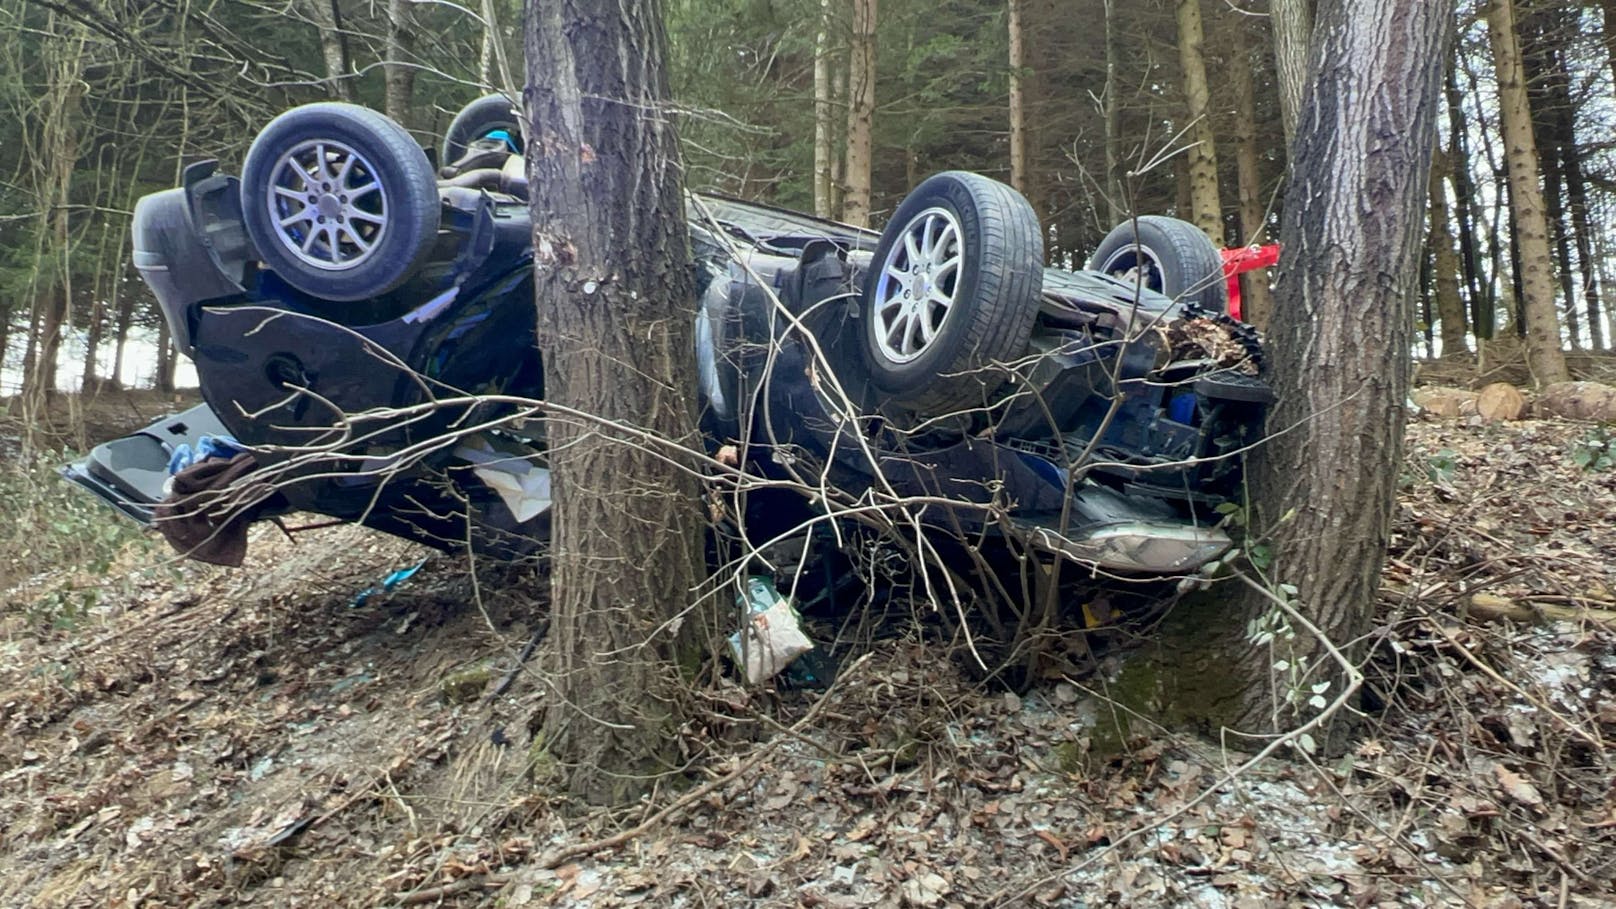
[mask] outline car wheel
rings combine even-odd
[[[1088,269],[1105,273],[1129,283],[1136,283],[1156,292],[1218,312],[1228,312],[1228,298],[1220,251],[1203,230],[1188,222],[1164,216],[1141,216],[1118,225],[1102,241],[1089,261]]]
[[[463,157],[473,142],[482,139],[498,139],[504,141],[512,153],[521,154],[523,150],[523,140],[520,127],[521,115],[519,108],[505,95],[493,94],[479,98],[465,106],[452,120],[441,145],[441,164],[452,165]]]
[[[939,416],[967,407],[984,405],[1005,377],[988,367],[1023,355],[1039,308],[1043,274],[1043,247],[1038,218],[1024,197],[1007,185],[969,172],[944,172],[928,178],[904,200],[883,232],[866,279],[863,304],[864,351],[872,383],[896,401],[926,416]]]
[[[376,111],[345,103],[316,103],[292,109],[272,120],[253,142],[246,159],[241,185],[242,209],[245,225],[263,263],[294,288],[321,299],[343,302],[366,300],[390,292],[414,274],[430,251],[439,225],[440,205],[436,180],[425,152],[402,127]]]

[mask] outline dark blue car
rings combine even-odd
[[[698,299],[693,307],[704,435],[750,473],[892,502],[910,500],[923,522],[940,530],[1129,573],[1190,572],[1229,548],[1214,509],[1239,490],[1242,453],[1259,439],[1270,400],[1256,333],[1225,314],[1220,256],[1194,226],[1160,216],[1129,220],[1104,241],[1085,271],[1045,268],[1040,223],[1022,196],[977,174],[948,171],[927,179],[901,203],[882,234],[736,199],[693,194],[688,209]],[[518,113],[498,95],[468,106],[449,129],[437,171],[406,131],[378,113],[348,104],[309,104],[276,117],[254,141],[238,179],[206,161],[187,168],[182,186],[142,198],[134,212],[134,256],[181,350],[195,361],[205,404],[95,449],[63,472],[197,558],[238,563],[248,522],[296,511],[320,513],[441,547],[515,556],[541,551],[548,532],[549,488],[543,421],[525,401],[543,400],[543,370],[535,336],[531,233]],[[792,510],[773,503],[766,518],[777,523]],[[807,495],[793,499],[804,515],[814,510]]]

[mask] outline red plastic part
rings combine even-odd
[[[1229,314],[1237,319],[1242,319],[1241,301],[1239,275],[1257,269],[1271,267],[1277,264],[1281,249],[1280,244],[1267,244],[1221,250],[1223,271],[1228,284]]]

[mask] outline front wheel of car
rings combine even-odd
[[[1023,196],[1005,184],[968,172],[943,172],[926,179],[904,200],[883,232],[866,279],[863,306],[863,346],[872,384],[897,402],[929,418],[988,403],[1006,377],[1000,365],[1023,355],[1039,309],[1043,274],[1043,246],[1038,217]]]
[[[1220,313],[1228,311],[1228,294],[1219,250],[1205,232],[1191,223],[1165,216],[1147,215],[1128,220],[1118,225],[1102,240],[1089,261],[1088,270],[1102,272],[1123,281]]]
[[[264,265],[297,290],[328,301],[349,302],[372,299],[392,291],[415,274],[432,249],[439,223],[440,207],[436,179],[425,152],[402,127],[380,113],[351,104],[329,102],[299,106],[273,119],[253,142],[244,165],[241,186],[242,214],[249,234]]]

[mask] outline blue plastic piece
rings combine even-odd
[[[1195,394],[1184,393],[1173,397],[1169,404],[1169,417],[1175,422],[1188,425],[1192,422],[1195,409]]]
[[[424,559],[414,565],[395,570],[384,577],[379,584],[370,586],[359,592],[352,598],[349,604],[350,609],[363,606],[371,596],[380,593],[390,592],[418,572],[427,563]]]
[[[227,436],[218,436],[204,435],[199,438],[194,450],[190,445],[182,443],[173,450],[167,468],[170,475],[176,474],[194,464],[213,458],[230,458],[246,450],[233,439]]]

